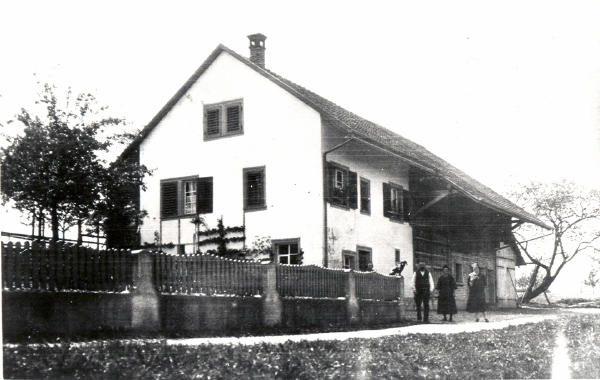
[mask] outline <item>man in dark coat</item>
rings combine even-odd
[[[434,282],[432,277],[428,270],[427,270],[424,262],[419,262],[417,266],[417,271],[414,272],[412,282],[412,286],[417,312],[417,320],[421,321],[422,319],[421,309],[423,305],[423,320],[425,323],[429,323],[429,298],[434,289]]]

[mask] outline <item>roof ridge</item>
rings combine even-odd
[[[401,157],[411,160],[416,164],[435,172],[475,201],[484,204],[493,209],[538,225],[546,228],[550,228],[536,217],[448,162],[434,154],[423,146],[389,129],[362,117],[294,82],[270,70],[255,64],[248,59],[220,43],[207,58],[184,84],[147,125],[143,129],[140,134],[124,151],[118,159],[121,159],[139,144],[160,122],[222,52],[226,52],[246,65],[292,94],[325,117],[330,118],[340,123],[342,127],[350,131]]]

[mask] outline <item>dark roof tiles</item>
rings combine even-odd
[[[251,61],[220,44],[193,75],[159,112],[144,129],[139,138],[128,147],[126,152],[140,143],[147,134],[152,130],[210,65],[223,51],[228,53],[289,92],[320,113],[323,118],[334,123],[359,137],[418,164],[422,167],[436,173],[473,200],[497,211],[546,228],[550,228],[537,218],[463,172],[419,145],[385,128],[367,120],[351,112],[299,85],[251,62]]]

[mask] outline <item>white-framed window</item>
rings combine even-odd
[[[371,204],[370,183],[369,179],[360,177],[360,209],[361,213],[365,214],[370,215],[371,209]]]
[[[338,189],[344,189],[345,185],[344,180],[344,171],[340,169],[335,169],[335,188]]]
[[[212,213],[213,203],[213,181],[212,177],[199,178],[195,176],[186,177],[166,179],[160,181],[160,214],[162,219],[182,217],[190,216],[200,214]]]
[[[408,200],[409,194],[407,190],[404,190],[402,186],[392,183],[383,183],[384,216],[389,218],[395,221],[404,222],[408,221],[409,213],[409,204]]]
[[[390,192],[390,211],[395,214],[397,215],[401,215],[402,211],[402,192],[401,188],[395,187],[391,187]]]
[[[300,264],[300,238],[294,239],[272,240],[274,250],[277,256],[277,262],[280,264]]]
[[[346,269],[356,270],[356,266],[357,256],[356,252],[351,251],[347,250],[343,250],[342,252],[343,262],[343,268]]]
[[[196,213],[197,195],[197,180],[193,180],[189,181],[183,181],[184,195],[184,214],[188,215]]]
[[[232,135],[243,134],[243,101],[239,99],[220,103],[207,105],[204,106],[204,136],[205,140],[208,140]]]
[[[326,199],[330,204],[342,207],[348,209],[357,209],[358,205],[358,189],[357,185],[358,178],[356,172],[351,171],[345,166],[331,162],[327,162],[326,176],[327,186]]]

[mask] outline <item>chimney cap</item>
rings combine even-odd
[[[264,34],[260,33],[254,33],[256,34],[251,34],[247,36],[251,41],[255,40],[256,41],[262,41],[266,40],[267,37]]]

